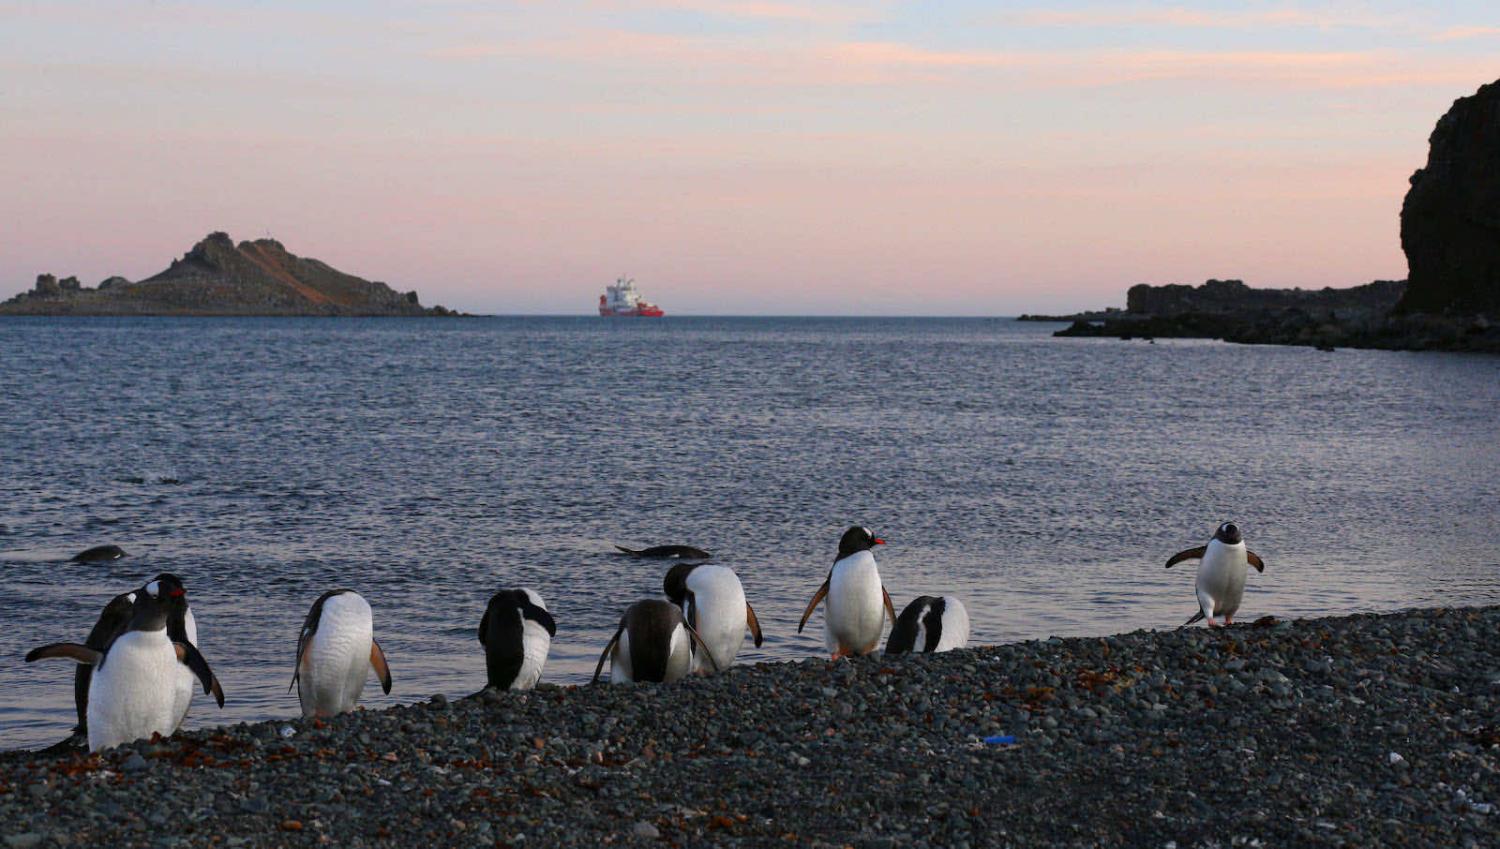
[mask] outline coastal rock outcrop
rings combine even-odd
[[[1401,213],[1401,242],[1409,265],[1409,285],[1398,312],[1500,316],[1500,81],[1482,86],[1474,95],[1458,99],[1436,125],[1431,135],[1427,164],[1412,175]]]
[[[318,260],[294,255],[273,238],[235,243],[225,232],[214,232],[204,238],[162,272],[134,283],[122,277],[109,277],[96,289],[81,286],[75,276],[59,280],[51,274],[39,275],[33,289],[0,304],[0,313],[59,315],[250,315],[445,316],[458,314],[441,307],[422,307],[416,292],[399,292],[382,282],[368,280],[339,271]]]

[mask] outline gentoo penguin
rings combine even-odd
[[[101,651],[76,643],[55,644],[35,649],[26,656],[27,663],[46,658],[67,658],[96,667],[89,686],[86,722],[90,751],[96,751],[156,734],[169,737],[176,729],[178,721],[175,687],[177,668],[185,663],[208,693],[212,693],[221,708],[223,704],[223,691],[204,658],[192,644],[172,641],[168,636],[169,596],[161,581],[152,581],[135,594],[129,625]]]
[[[331,716],[352,710],[356,706],[370,669],[374,669],[385,693],[390,694],[392,681],[384,653],[373,637],[373,618],[370,606],[359,594],[347,589],[338,589],[324,593],[312,605],[299,636],[295,670],[291,685],[297,688],[304,717]]]
[[[478,628],[478,639],[485,648],[488,686],[500,689],[528,690],[534,687],[540,677],[549,652],[551,639],[556,636],[556,625],[539,594],[528,588],[498,591],[490,600]]]
[[[742,647],[747,626],[757,648],[763,644],[763,638],[756,614],[746,600],[742,585],[734,571],[722,565],[680,563],[669,570],[663,581],[664,594],[683,611],[688,624],[697,631],[719,668],[729,668]],[[710,662],[704,654],[695,652],[693,671],[702,674],[710,672]]]
[[[1225,522],[1218,527],[1214,536],[1206,546],[1182,551],[1172,556],[1166,563],[1167,569],[1186,559],[1200,559],[1195,586],[1200,609],[1184,626],[1192,624],[1206,617],[1210,626],[1216,626],[1215,617],[1221,617],[1224,625],[1232,624],[1232,618],[1239,608],[1243,595],[1248,566],[1254,566],[1257,571],[1263,572],[1265,565],[1260,557],[1246,548],[1239,528],[1232,522]]]
[[[962,602],[954,596],[920,596],[908,604],[897,618],[886,644],[885,654],[915,653],[937,653],[966,646],[969,635],[969,618]]]
[[[86,563],[91,562],[104,562],[126,557],[126,552],[118,546],[110,544],[92,547],[78,553],[71,558],[72,562]]]
[[[155,579],[167,610],[167,637],[175,642],[185,642],[197,647],[197,629],[182,581],[172,573],[161,573]],[[128,627],[135,598],[143,589],[117,596],[105,607],[83,645],[101,651]],[[75,671],[75,704],[79,721],[74,733],[82,737],[87,735],[87,704],[93,666],[79,663]],[[190,706],[195,682],[195,674],[185,666],[179,666],[176,675],[174,709],[178,717],[177,728],[181,726]]]
[[[133,591],[114,597],[105,607],[84,642],[85,647],[102,653],[112,640],[127,629],[130,622],[137,592]],[[90,685],[94,669],[94,665],[81,663],[75,667],[74,692],[77,721],[73,735],[87,739],[87,709]]]
[[[706,655],[711,669],[717,672],[718,665],[696,631],[685,621],[681,608],[669,602],[655,599],[645,599],[632,604],[623,615],[617,631],[607,644],[599,660],[593,679],[596,683],[607,657],[611,662],[611,683],[652,682],[665,683],[675,681],[690,673],[693,665],[693,642]]]
[[[819,602],[827,598],[825,614],[825,643],[834,661],[844,656],[868,654],[876,648],[884,626],[884,617],[888,613],[893,623],[896,617],[890,597],[883,587],[872,551],[873,546],[885,544],[866,527],[851,527],[842,535],[836,559],[827,577],[806,608],[798,628],[799,634]]]
[[[682,559],[705,560],[711,557],[711,553],[695,547],[684,545],[667,545],[655,546],[639,550],[632,549],[616,544],[615,547],[621,552],[637,557],[659,559]]]

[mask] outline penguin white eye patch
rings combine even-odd
[[[159,597],[160,586],[158,581],[152,581],[146,585],[145,590],[150,597],[155,598]]]

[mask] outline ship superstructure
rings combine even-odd
[[[634,279],[622,276],[613,284],[607,287],[606,293],[599,297],[599,315],[609,317],[660,317],[664,315],[663,309],[644,300],[636,289]]]

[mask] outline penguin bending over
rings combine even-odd
[[[728,668],[733,662],[743,645],[747,627],[757,648],[761,647],[763,639],[756,614],[747,601],[740,581],[733,569],[720,565],[680,563],[669,570],[663,581],[663,593],[682,610],[688,625],[695,629],[720,668]],[[711,671],[709,657],[695,652],[693,672],[706,675]]]
[[[886,654],[942,652],[966,646],[969,635],[969,618],[962,602],[954,596],[920,596],[907,605],[897,619],[889,636],[885,650]]]
[[[556,635],[556,625],[539,594],[528,588],[498,591],[490,600],[478,628],[478,640],[485,647],[488,686],[503,689],[525,690],[533,688],[539,679],[549,652],[551,639]]]
[[[76,643],[58,643],[35,649],[26,655],[27,663],[46,658],[65,658],[95,666],[88,690],[86,723],[90,752],[157,735],[170,736],[180,723],[176,703],[176,670],[186,664],[207,693],[212,693],[221,709],[224,702],[223,691],[203,656],[191,643],[174,641],[168,636],[169,598],[161,581],[152,581],[135,594],[129,624],[101,651]]]
[[[872,548],[885,543],[866,527],[851,527],[842,535],[836,559],[827,577],[806,608],[798,627],[799,634],[818,605],[826,596],[825,623],[825,644],[833,660],[846,656],[867,654],[875,650],[884,627],[886,613],[894,623],[896,616],[892,602],[881,581]]]
[[[720,669],[717,662],[695,629],[687,623],[680,608],[669,602],[656,599],[645,599],[632,604],[623,615],[618,628],[601,655],[592,680],[597,682],[606,658],[610,659],[612,683],[648,682],[671,683],[689,674],[693,665],[693,644],[697,643],[713,671]]]
[[[1206,618],[1210,627],[1230,624],[1241,603],[1249,565],[1263,573],[1265,565],[1260,557],[1246,547],[1239,529],[1233,522],[1225,522],[1218,527],[1214,536],[1206,546],[1182,551],[1172,556],[1166,563],[1166,569],[1186,559],[1200,559],[1195,584],[1195,589],[1200,609],[1181,628]],[[1222,617],[1223,623],[1215,623],[1215,617]]]
[[[384,653],[373,637],[373,618],[370,606],[359,594],[347,589],[336,589],[323,594],[312,605],[299,636],[296,665],[291,685],[297,688],[304,717],[330,716],[353,710],[363,689],[370,669],[374,669],[385,693],[389,694],[393,682]]]

